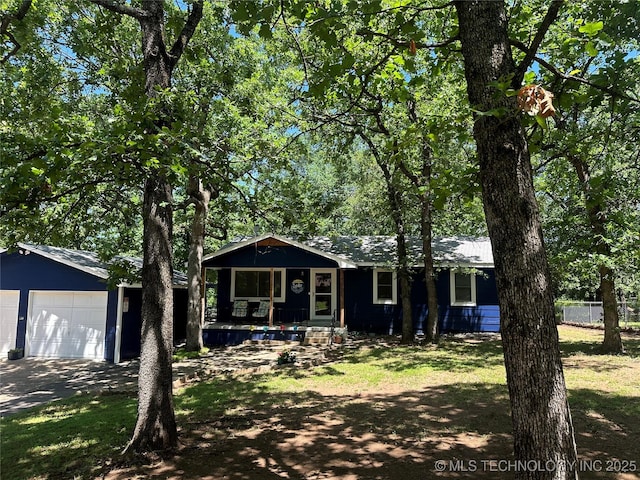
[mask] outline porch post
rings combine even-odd
[[[340,287],[339,300],[340,304],[339,313],[340,328],[344,328],[345,324],[345,306],[344,283],[344,269],[339,269],[340,277]]]
[[[201,275],[200,296],[201,294],[200,300],[201,306],[200,317],[200,323],[201,327],[204,326],[204,323],[206,315],[206,267],[201,267]]]
[[[274,291],[274,268],[270,268],[270,301],[268,319],[268,323],[269,327],[273,327],[273,313]]]

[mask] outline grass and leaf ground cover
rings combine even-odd
[[[345,479],[506,478],[514,476],[508,470],[512,450],[509,404],[500,340],[493,336],[453,336],[444,338],[438,346],[401,346],[392,339],[361,340],[342,347],[333,361],[310,369],[290,364],[261,375],[220,378],[183,388],[175,397],[181,444],[173,455],[163,458],[152,455],[122,457],[120,453],[135,423],[136,399],[130,394],[79,396],[2,420],[0,474],[3,479],[130,478],[237,479]],[[640,421],[640,337],[625,336],[626,356],[599,355],[601,332],[561,326],[560,337],[583,478],[640,479],[639,469]]]

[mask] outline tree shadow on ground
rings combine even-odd
[[[602,343],[604,332],[600,330],[595,330],[602,335],[596,341],[582,340],[563,340],[561,337],[560,346],[563,357],[580,354],[597,356],[608,355],[610,354],[603,351]],[[622,334],[623,345],[625,349],[625,355],[633,357],[640,357],[640,335],[624,333]],[[581,327],[572,327],[576,329]]]
[[[198,415],[182,414],[181,451],[160,464],[118,469],[106,473],[106,479],[142,478],[225,479],[247,480],[260,479],[376,479],[380,480],[442,478],[470,479],[512,477],[514,473],[496,470],[498,461],[513,459],[508,397],[505,385],[489,385],[478,383],[436,386],[417,390],[357,395],[325,395],[312,391],[272,394],[250,380],[231,390],[229,394],[207,393],[208,389],[217,390],[213,384],[196,386],[197,391],[190,393],[190,406]],[[638,401],[636,397],[612,397],[590,390],[571,392],[580,459],[590,460],[634,459],[639,438],[638,417],[618,409],[621,404]],[[604,471],[582,471],[581,479],[624,479]],[[207,404],[211,401],[220,401],[223,396],[232,408],[223,413]]]
[[[363,348],[351,354],[347,352],[341,360],[348,363],[365,363],[380,362],[386,369],[397,372],[427,367],[433,370],[446,371],[470,371],[476,369],[503,365],[503,358],[501,341],[495,338],[472,341],[462,338],[450,337],[442,340],[438,345],[410,346],[376,346],[368,348]]]

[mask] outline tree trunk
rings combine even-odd
[[[422,158],[422,172],[420,185],[425,191],[420,195],[421,213],[422,250],[425,269],[425,280],[428,310],[427,317],[427,323],[425,333],[426,340],[431,343],[437,343],[438,339],[438,305],[436,279],[434,264],[432,244],[432,207],[431,194],[429,187],[431,183],[432,173],[431,149],[426,139],[423,139]]]
[[[508,80],[515,71],[507,31],[507,17],[503,2],[475,1],[456,1],[469,100],[473,107],[483,112],[504,110],[504,115],[480,115],[475,118],[474,131],[477,147],[486,219],[492,243],[501,317],[501,329],[512,416],[515,460],[522,461],[554,462],[555,469],[527,469],[515,473],[515,479],[561,479],[578,478],[574,467],[577,455],[560,354],[549,271],[534,191],[528,147],[514,97],[508,97],[491,86],[492,82]]]
[[[368,146],[378,165],[383,173],[387,190],[386,192],[392,216],[396,230],[398,265],[398,278],[400,286],[400,293],[402,313],[402,343],[413,343],[414,336],[411,299],[410,295],[411,291],[411,279],[409,263],[407,253],[405,228],[402,211],[403,206],[402,193],[395,185],[393,175],[388,163],[385,162],[378,148],[369,136],[362,132],[358,132],[359,136],[363,139]],[[378,117],[378,125],[383,127],[382,129],[389,137],[389,132],[382,126],[382,120]],[[395,143],[394,148],[397,152],[397,143]]]
[[[605,353],[624,354],[624,348],[621,335],[620,336],[618,305],[615,289],[615,271],[602,262],[598,267],[600,283],[599,288],[603,304],[604,322],[604,337],[602,348]],[[589,166],[585,161],[576,156],[569,156],[570,161],[574,167],[583,193],[589,222],[594,235],[595,247],[595,252],[603,257],[610,257],[611,249],[606,240],[606,227],[607,217],[603,206],[600,200],[594,198],[590,182],[591,176]]]
[[[143,213],[144,230],[143,239],[142,302],[142,320],[138,407],[138,415],[133,435],[125,450],[167,450],[177,447],[177,430],[173,408],[172,383],[173,314],[172,225],[173,206],[172,187],[166,175],[165,166],[148,172],[144,184]],[[142,48],[145,79],[145,93],[148,98],[156,97],[158,88],[165,89],[170,87],[173,70],[202,17],[204,0],[198,0],[191,4],[189,16],[169,53],[166,48],[164,37],[164,2],[159,0],[142,0],[139,7],[109,0],[89,0],[118,14],[127,15],[138,20],[142,33]],[[164,127],[170,126],[170,114],[159,107],[156,122],[144,132],[152,134]],[[151,146],[152,154],[163,156]]]
[[[427,323],[425,331],[426,342],[437,343],[439,335],[438,326],[438,306],[436,277],[432,249],[432,227],[430,211],[430,203],[426,206],[423,202],[423,210],[428,207],[429,211],[429,221],[423,219],[422,224],[423,253],[425,269],[425,283],[427,292],[427,304],[428,308],[427,319]],[[423,217],[426,215],[423,211]]]
[[[172,194],[170,185],[162,175],[147,178],[144,191],[144,236],[143,245],[144,253],[142,279],[142,339],[139,375],[138,415],[133,435],[126,449],[138,451],[149,450],[167,450],[177,446],[177,430],[173,406],[172,384],[173,313],[172,262],[171,237],[172,233]]]
[[[188,279],[188,309],[187,316],[186,349],[190,351],[200,351],[203,347],[202,325],[203,313],[203,298],[202,261],[204,248],[205,228],[211,196],[211,192],[203,187],[202,183],[198,176],[191,176],[189,184],[188,193],[195,207],[191,228],[190,242],[187,273]]]
[[[397,189],[393,182],[392,174],[387,164],[382,162],[378,162],[383,172],[387,187],[387,194],[389,199],[392,217],[396,228],[396,232],[398,263],[398,277],[400,288],[400,295],[402,311],[402,335],[401,339],[402,343],[411,343],[414,339],[414,334],[412,314],[411,293],[411,279],[409,262],[407,252],[405,228],[402,212],[402,201],[401,197],[402,193]]]
[[[144,223],[142,290],[142,322],[138,406],[138,415],[133,435],[126,449],[138,451],[155,450],[169,450],[177,447],[177,429],[173,407],[172,384],[173,315],[172,261],[173,209],[172,186],[161,170],[149,174],[145,182],[143,219]],[[168,59],[163,36],[163,2],[145,1],[142,6],[150,15],[141,21],[146,95],[151,98],[156,96],[156,88],[169,88],[172,67]],[[161,112],[155,126],[158,130],[169,122]]]
[[[387,189],[391,205],[392,215],[396,229],[397,250],[398,260],[398,277],[400,289],[400,295],[402,310],[402,335],[401,339],[402,343],[410,343],[414,341],[414,332],[412,315],[411,292],[411,278],[409,261],[407,251],[406,238],[404,222],[402,215],[402,206],[401,193],[393,184],[388,168],[383,168],[384,174],[387,181]]]
[[[422,240],[422,246],[427,304],[428,309],[425,333],[426,340],[431,343],[438,343],[438,304],[436,278],[433,256],[432,241],[433,210],[431,189],[432,171],[432,150],[425,134],[422,138],[421,153],[422,166],[420,176],[412,173],[403,161],[399,163],[400,168],[416,189],[418,201],[421,207],[421,221],[420,225]],[[408,101],[408,116],[414,124],[418,125],[418,119],[415,101]]]

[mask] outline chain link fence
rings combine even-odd
[[[602,302],[564,301],[557,301],[555,307],[558,321],[562,323],[573,323],[594,325],[603,323],[603,309]],[[618,304],[620,326],[624,328],[631,328],[640,329],[640,304],[634,300],[629,302],[625,301]]]

